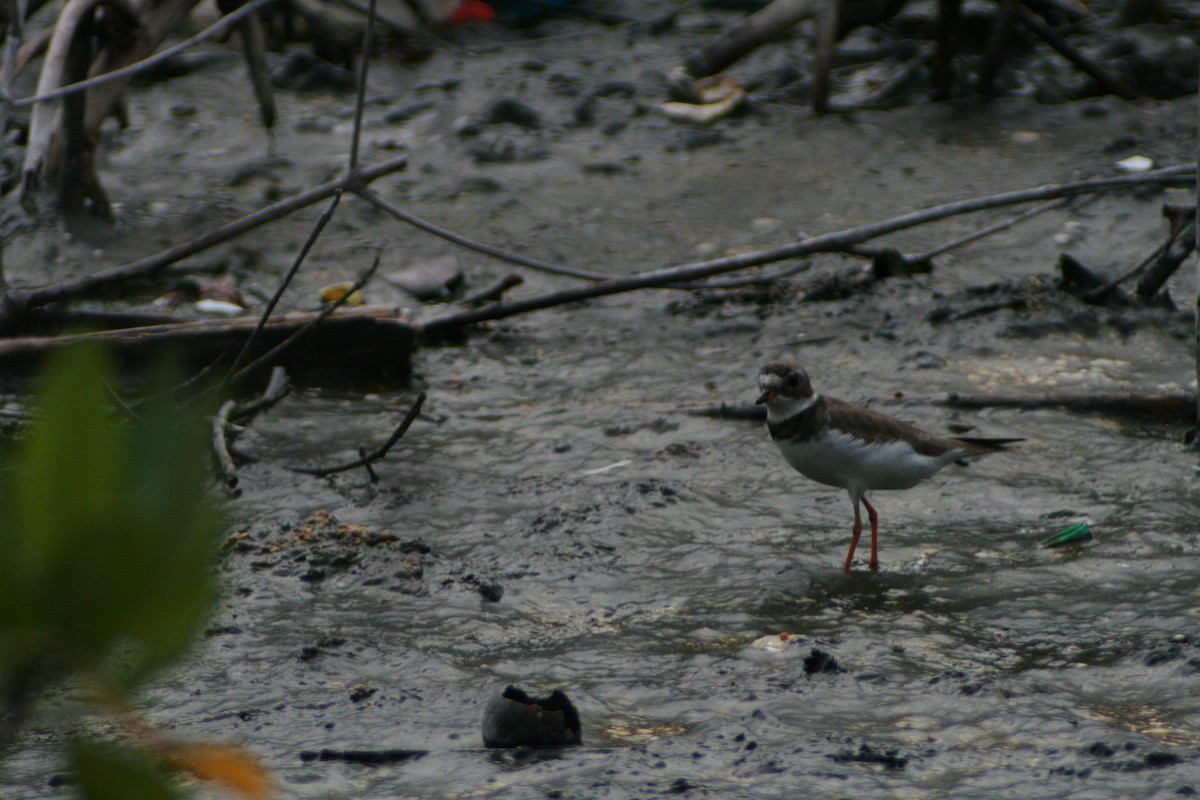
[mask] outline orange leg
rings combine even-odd
[[[850,571],[853,558],[863,527],[858,504],[856,501],[854,504],[855,516],[854,526],[850,546],[844,563],[843,570],[847,572]],[[868,513],[873,515],[873,512]]]
[[[869,569],[875,571],[879,571],[878,548],[878,515],[875,508],[863,496],[862,501],[867,510],[871,528],[871,553],[869,565]]]

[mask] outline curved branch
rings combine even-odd
[[[863,242],[897,231],[953,216],[996,207],[1119,189],[1148,184],[1192,184],[1196,166],[1182,165],[1145,173],[1054,184],[949,203],[905,214],[878,222],[804,239],[782,247],[614,278],[584,287],[574,287],[508,303],[498,303],[429,320],[420,327],[429,336],[441,336],[473,323],[502,318],[586,299],[698,279],[785,259],[806,256],[821,252],[840,252]]]
[[[369,469],[371,464],[383,458],[388,452],[404,435],[418,416],[426,398],[426,392],[421,392],[400,424],[385,443],[374,451],[350,462],[330,467],[317,467],[289,466],[285,467],[294,472],[319,476],[325,476],[339,472],[347,471],[361,466]]]

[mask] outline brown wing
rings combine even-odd
[[[879,412],[832,398],[825,397],[831,427],[848,432],[868,443],[898,439],[909,443],[918,454],[937,457],[952,449],[985,452],[997,449],[971,440],[946,438],[938,436]]]

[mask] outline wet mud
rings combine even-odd
[[[1194,385],[1190,315],[1181,311],[1096,308],[1055,289],[1060,252],[1115,274],[1145,257],[1165,236],[1160,204],[1188,201],[1185,191],[1146,191],[1082,201],[935,259],[932,272],[859,285],[863,263],[829,255],[773,290],[642,291],[484,325],[463,345],[419,349],[411,385],[301,389],[259,420],[238,441],[248,455],[219,572],[228,590],[192,656],[141,697],[148,716],[175,735],[240,741],[264,759],[287,797],[888,797],[1166,797],[1200,792],[1200,524],[1194,456],[1180,449],[1185,423],[1043,410],[950,410],[914,400],[952,391],[1182,391]],[[769,246],[950,200],[1114,171],[1114,162],[1136,152],[1170,165],[1194,156],[1193,102],[1086,99],[1046,106],[1021,97],[816,116],[797,103],[762,103],[704,130],[668,122],[645,107],[664,99],[659,76],[712,31],[699,23],[663,39],[558,21],[536,37],[504,31],[410,66],[380,63],[367,111],[368,154],[410,151],[410,169],[378,186],[388,198],[442,225],[537,257],[613,274]],[[5,253],[9,282],[36,281],[45,263],[64,273],[140,255],[236,212],[326,179],[346,160],[351,98],[331,91],[286,92],[270,158],[233,50],[215,53],[182,78],[139,88],[131,99],[132,128],[108,133],[103,177],[118,207],[118,228],[78,230],[64,243],[30,233]],[[914,490],[879,494],[882,571],[841,572],[853,515],[846,495],[808,482],[785,465],[759,422],[691,415],[689,408],[753,402],[758,367],[777,357],[805,362],[819,391],[875,406],[935,432],[1026,438],[1018,451],[946,471]],[[317,287],[353,277],[382,245],[386,271],[453,254],[474,288],[513,271],[395,223],[348,198],[284,305],[313,307]],[[562,688],[581,713],[582,745],[563,749],[485,750],[479,728],[487,700],[510,683],[537,697]],[[179,268],[231,270],[248,294],[273,289],[318,211],[264,229]],[[31,730],[0,778],[6,798],[66,797],[52,734]],[[361,471],[320,478],[288,472],[281,464],[341,461],[387,436],[418,389],[428,391],[427,410],[369,480]],[[925,251],[986,223],[958,217],[888,238],[905,252]],[[380,280],[368,288],[369,301],[396,303],[418,318],[441,311]],[[762,75],[804,48],[790,41],[752,56],[738,75]],[[1040,550],[1044,537],[1082,521],[1096,534],[1087,546]],[[518,297],[569,283],[528,272]],[[1185,310],[1195,284],[1184,273],[1169,286]],[[417,753],[368,763],[321,753]],[[812,295],[840,277],[850,290]]]

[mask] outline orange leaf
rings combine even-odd
[[[216,783],[248,800],[271,800],[276,796],[269,773],[256,758],[243,749],[234,745],[211,743],[188,744],[180,743],[163,743],[161,752],[169,764],[176,769],[189,773],[201,780]]]

